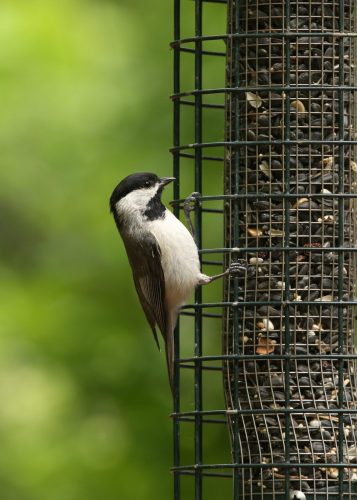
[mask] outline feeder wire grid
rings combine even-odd
[[[173,107],[174,123],[173,168],[175,179],[173,207],[178,217],[183,200],[191,190],[200,193],[194,213],[197,242],[203,267],[229,266],[233,262],[241,262],[246,271],[224,279],[223,293],[214,300],[205,300],[206,291],[196,289],[194,302],[184,307],[180,323],[191,320],[195,339],[187,356],[186,328],[176,328],[173,425],[174,445],[174,500],[209,500],[218,497],[224,499],[357,499],[357,422],[355,361],[356,261],[356,99],[356,6],[353,0],[288,1],[276,0],[197,0],[183,4],[174,0],[174,80]],[[222,350],[208,353],[206,331],[213,331],[222,338]],[[226,21],[221,34],[212,33],[212,24],[203,22],[219,11]],[[228,445],[224,461],[219,446],[213,451],[206,446],[207,439],[212,440],[212,429],[218,429],[216,437]],[[213,376],[223,379],[222,399],[212,400]],[[195,33],[185,33],[190,15]],[[191,443],[192,455],[186,452]]]

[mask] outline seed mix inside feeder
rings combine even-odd
[[[354,354],[356,255],[356,180],[357,164],[355,158],[355,1],[327,0],[323,2],[229,0],[227,60],[226,134],[225,194],[234,195],[225,208],[226,246],[243,251],[249,268],[245,276],[225,284],[225,299],[234,305],[226,311],[224,353],[232,357],[224,365],[226,402],[228,411],[234,463],[251,464],[250,468],[237,466],[236,472],[243,498],[303,498],[357,498],[356,387]]]

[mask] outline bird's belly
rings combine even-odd
[[[159,244],[161,251],[161,262],[165,278],[165,296],[168,303],[180,305],[184,303],[187,297],[198,283],[200,274],[200,265],[197,247],[191,235],[184,225],[171,214],[165,226],[165,231],[161,230],[162,226],[159,226],[159,232],[154,224],[152,230]]]
[[[165,278],[166,294],[166,298],[169,300],[171,296],[176,298],[174,300],[180,303],[184,303],[188,295],[191,293],[198,282],[199,270],[199,265],[198,254],[196,259],[191,255],[185,255],[179,253],[173,262],[167,263],[163,258],[163,269]]]

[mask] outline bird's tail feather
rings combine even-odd
[[[174,346],[174,330],[176,322],[176,316],[175,318],[171,318],[168,322],[165,339],[165,346],[167,366],[170,386],[172,394],[174,394],[174,359],[175,355]]]
[[[166,356],[168,373],[170,386],[172,394],[174,393],[174,356],[173,339],[169,338],[166,343]]]

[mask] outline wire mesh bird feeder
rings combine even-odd
[[[236,261],[246,264],[246,272],[226,278],[223,289],[197,290],[194,302],[185,307],[176,339],[174,421],[174,500],[249,499],[357,499],[357,405],[354,346],[356,293],[356,128],[356,6],[354,0],[240,0],[193,1],[183,5],[175,0],[174,67],[174,174],[177,179],[174,206],[177,216],[182,201],[192,190],[201,193],[195,208],[196,237],[204,267],[227,266]],[[211,20],[206,29],[205,19],[217,19],[216,29]],[[191,13],[192,29],[184,24]]]

